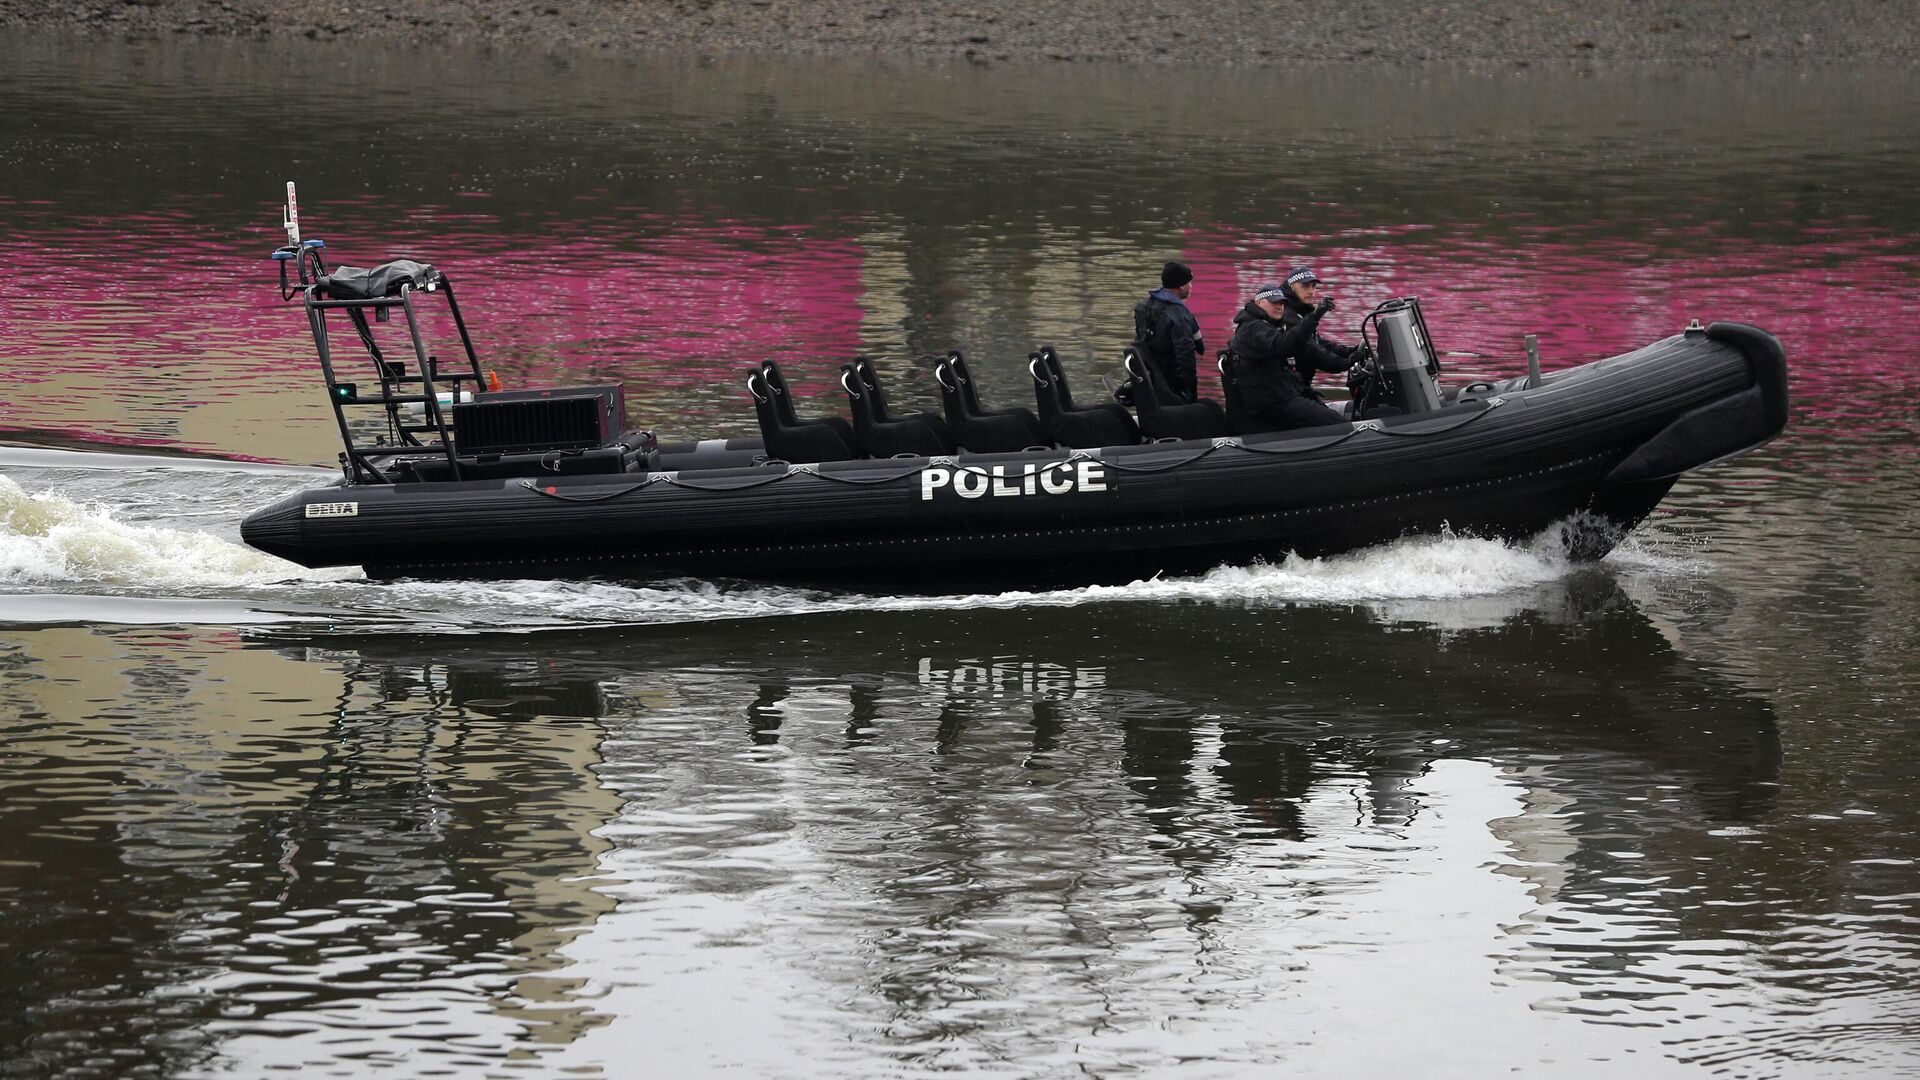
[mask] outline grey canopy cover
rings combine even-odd
[[[439,274],[431,265],[405,259],[392,261],[370,269],[341,266],[321,279],[321,286],[331,298],[344,300],[381,298],[398,294],[402,284],[424,289],[428,282],[438,279]]]

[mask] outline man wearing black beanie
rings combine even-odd
[[[1135,346],[1149,365],[1155,379],[1165,395],[1183,402],[1193,402],[1197,396],[1196,358],[1205,351],[1197,319],[1185,303],[1192,291],[1193,272],[1184,263],[1169,261],[1163,265],[1160,288],[1152,291],[1134,307],[1135,329]]]

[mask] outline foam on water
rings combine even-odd
[[[1530,588],[1565,577],[1575,566],[1546,538],[1527,546],[1443,534],[1412,538],[1350,554],[1320,559],[1291,556],[1276,564],[1220,568],[1193,578],[1150,578],[1125,585],[961,596],[874,596],[754,584],[680,580],[648,585],[530,580],[462,583],[396,582],[378,587],[396,609],[412,609],[412,618],[442,629],[491,630],[700,622],[857,611],[905,611],[1072,606],[1116,602],[1188,602],[1241,605],[1367,604],[1391,615],[1391,604],[1414,602],[1439,604],[1497,596],[1525,596]]]
[[[179,589],[247,587],[295,578],[340,578],[339,572],[318,575],[285,561],[202,532],[128,523],[118,520],[112,507],[80,504],[54,494],[29,494],[10,478],[0,474],[0,583],[35,585],[58,583],[90,583]]]
[[[1526,546],[1448,534],[1418,536],[1340,556],[1314,559],[1290,555],[1281,562],[1247,567],[1221,567],[1197,579],[1158,579],[1120,587],[1126,599],[1185,599],[1224,602],[1261,603],[1315,602],[1347,604],[1386,600],[1449,599],[1484,596],[1528,587],[1565,576],[1571,565],[1564,553],[1546,539]],[[1097,588],[1083,591],[1097,599],[1116,590]]]

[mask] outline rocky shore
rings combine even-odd
[[[800,53],[981,61],[1259,65],[1347,63],[1448,65],[1490,69],[1529,66],[1816,66],[1842,63],[1911,66],[1920,60],[1920,36],[1912,0],[1444,0],[1424,4],[1414,0],[1214,0],[1184,6],[1054,0],[0,0],[0,30],[28,29],[117,40],[147,40],[186,35],[222,38],[360,40],[430,46],[461,44],[552,52],[673,50],[709,53]]]

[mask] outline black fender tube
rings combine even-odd
[[[1771,439],[1784,430],[1788,417],[1788,389],[1787,362],[1784,347],[1771,333],[1749,324],[1732,322],[1715,322],[1706,329],[1709,338],[1725,341],[1741,351],[1747,360],[1759,391],[1764,412],[1762,419],[1766,433],[1765,439]]]
[[[1786,426],[1788,406],[1785,348],[1771,333],[1743,323],[1717,322],[1705,329],[1708,336],[1736,348],[1745,358],[1754,381],[1750,387],[1683,412],[1611,470],[1603,484],[1610,487],[1663,479],[1753,450],[1777,436]]]

